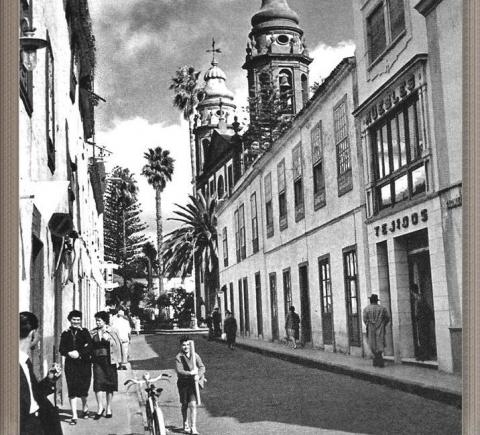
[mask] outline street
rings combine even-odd
[[[222,343],[208,341],[203,337],[196,337],[196,350],[205,362],[207,383],[202,393],[202,405],[199,411],[198,429],[202,435],[255,434],[337,434],[345,433],[366,434],[445,434],[452,435],[461,433],[461,409],[383,386],[342,375],[306,367],[239,349],[231,351]],[[148,334],[133,337],[130,360],[135,377],[140,378],[144,371],[149,371],[153,376],[160,370],[173,370],[174,358],[179,348],[178,336],[169,336]],[[157,386],[164,388],[160,401],[170,432],[180,432],[181,420],[175,381],[163,382]]]

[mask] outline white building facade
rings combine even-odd
[[[387,353],[397,362],[419,361],[449,372],[459,372],[461,363],[462,241],[462,97],[462,2],[397,0],[367,1],[354,1],[356,57],[363,60],[357,64],[359,101],[355,113],[360,130],[364,162],[368,244],[371,286],[380,296],[380,300],[393,314],[387,337]],[[433,315],[427,325],[419,319],[411,289],[416,286],[423,295]],[[428,341],[428,348],[422,345],[422,337]]]
[[[37,51],[38,63],[32,73],[20,65],[20,112],[19,116],[20,210],[19,311],[32,311],[40,320],[42,338],[33,363],[41,375],[53,361],[61,362],[58,348],[61,331],[69,325],[66,317],[72,309],[82,310],[84,317],[84,325],[90,328],[94,326],[94,313],[104,307],[103,250],[103,190],[104,176],[103,159],[92,145],[94,140],[94,115],[95,95],[93,91],[94,49],[87,1],[66,1],[64,8],[58,7],[51,2],[20,0],[20,7],[23,26],[31,25],[36,28],[35,36],[46,39],[47,47]]]

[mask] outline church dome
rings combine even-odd
[[[234,96],[233,92],[228,89],[225,82],[226,80],[226,76],[222,69],[217,66],[218,62],[214,59],[211,64],[212,65],[209,69],[204,75],[205,85],[203,88],[203,97],[200,105],[205,105],[206,102],[210,100],[217,99],[227,100],[233,101]]]
[[[292,21],[299,25],[299,18],[296,12],[291,9],[287,3],[287,0],[262,0],[262,5],[260,10],[252,17],[251,22],[252,26],[256,26],[267,21],[271,21],[279,19],[283,19]]]

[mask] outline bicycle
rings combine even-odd
[[[127,388],[128,389],[134,384],[140,385],[141,384],[146,384],[145,390],[147,394],[147,398],[145,405],[148,429],[151,435],[166,435],[165,423],[163,414],[157,400],[163,390],[162,388],[157,388],[153,383],[159,380],[167,380],[170,382],[171,375],[164,373],[153,379],[150,379],[150,374],[146,372],[143,376],[143,380],[131,379],[125,380],[124,385],[126,386],[130,384]]]

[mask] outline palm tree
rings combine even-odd
[[[151,291],[153,287],[153,273],[156,269],[158,272],[158,264],[157,251],[152,243],[149,241],[143,245],[142,250],[143,256],[147,264],[147,280],[148,284],[147,287],[148,291]]]
[[[168,278],[179,276],[183,278],[191,274],[196,260],[200,263],[200,266],[204,272],[206,288],[206,300],[209,306],[218,286],[218,267],[216,218],[215,216],[216,198],[212,197],[206,200],[199,192],[197,197],[189,195],[190,203],[185,206],[177,205],[178,210],[174,211],[176,217],[168,219],[179,222],[182,226],[167,234],[162,253],[164,272]],[[196,313],[198,307],[195,302]]]
[[[196,174],[195,169],[195,148],[194,125],[193,117],[198,100],[200,90],[198,86],[198,79],[201,71],[196,71],[194,67],[189,65],[185,65],[177,70],[174,78],[173,76],[169,89],[174,91],[173,105],[183,113],[183,117],[189,124],[190,153],[191,161],[192,179],[195,179]],[[193,191],[195,195],[195,186],[193,186]]]
[[[156,205],[157,244],[157,252],[160,253],[162,249],[162,221],[161,198],[161,194],[165,187],[167,182],[171,180],[174,168],[174,159],[169,154],[171,153],[167,150],[163,150],[159,146],[154,149],[149,148],[148,152],[144,153],[144,157],[147,161],[142,170],[142,175],[146,176],[148,183],[155,189]],[[163,285],[162,274],[159,272],[159,294],[163,293]],[[159,271],[161,272],[162,268],[161,263],[161,257],[159,254]]]

